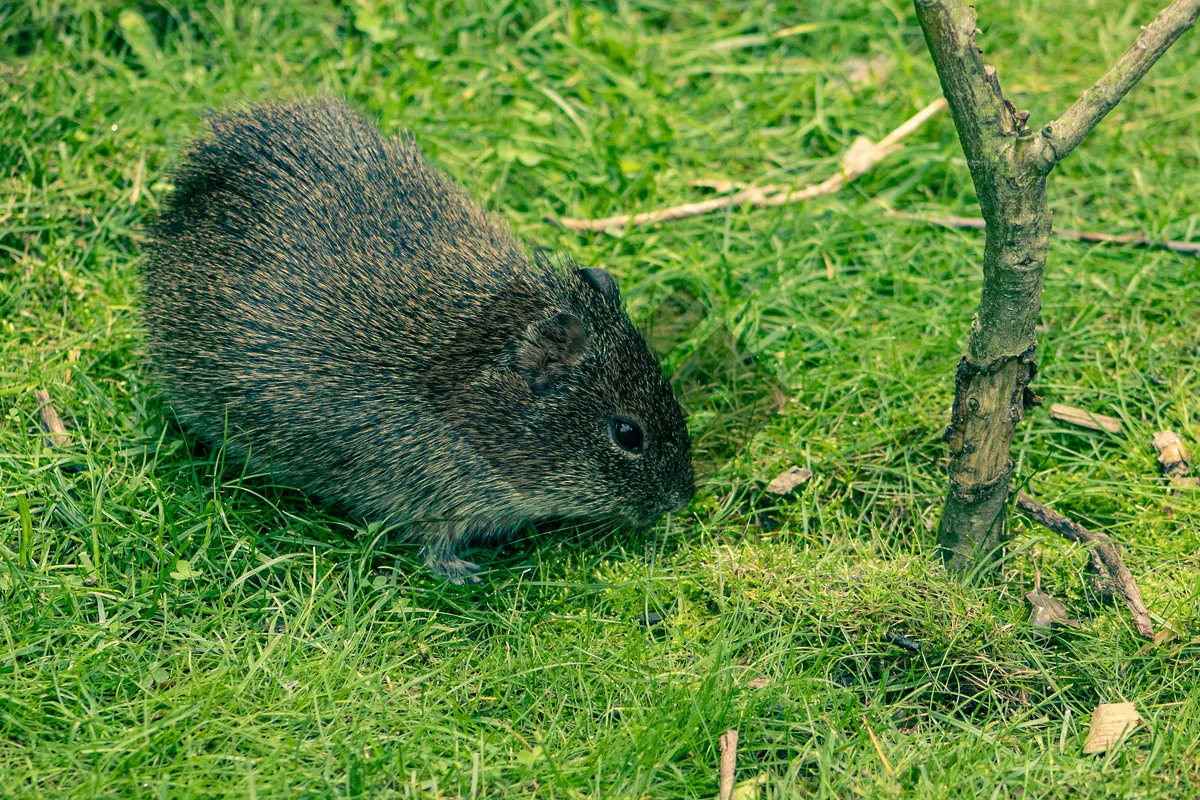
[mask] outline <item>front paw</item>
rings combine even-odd
[[[443,577],[449,583],[455,585],[473,584],[480,583],[482,579],[479,573],[483,570],[480,566],[472,562],[460,558],[452,554],[431,554],[426,556],[426,563],[429,569]]]

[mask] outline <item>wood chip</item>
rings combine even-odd
[[[766,488],[766,492],[782,496],[789,494],[796,488],[807,482],[813,475],[813,471],[796,466],[792,466],[774,478]]]
[[[1194,477],[1177,477],[1172,479],[1170,486],[1174,490],[1178,491],[1187,490],[1192,490],[1200,488],[1200,478]]]
[[[1083,754],[1093,754],[1102,752],[1117,744],[1125,734],[1138,726],[1142,721],[1133,703],[1115,703],[1111,704],[1100,704],[1095,711],[1092,718],[1088,737],[1083,749]]]
[[[53,406],[48,392],[44,390],[35,390],[35,397],[38,404],[38,411],[43,430],[48,434],[44,441],[46,447],[52,447],[66,444],[69,440],[66,428]]]
[[[729,729],[721,735],[719,740],[720,758],[720,789],[719,796],[720,800],[732,800],[733,796],[736,767],[736,754],[738,735],[736,729]]]
[[[1057,626],[1065,626],[1078,628],[1080,623],[1077,619],[1069,618],[1066,606],[1056,598],[1043,592],[1038,589],[1034,589],[1025,595],[1031,606],[1031,611],[1029,622],[1036,629],[1044,629],[1040,632],[1035,631],[1035,635],[1046,636],[1046,632]]]
[[[1152,444],[1158,455],[1158,463],[1163,474],[1172,477],[1184,477],[1190,472],[1191,455],[1184,445],[1178,434],[1172,431],[1161,431],[1154,434]]]
[[[1120,420],[1112,417],[1097,414],[1081,409],[1060,404],[1053,404],[1048,411],[1054,419],[1097,431],[1106,431],[1114,435],[1122,435],[1122,424]]]
[[[757,690],[765,687],[770,684],[769,677],[761,676],[750,680],[747,685],[749,688]]]

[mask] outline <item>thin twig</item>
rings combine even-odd
[[[790,191],[776,185],[760,187],[751,186],[732,194],[695,203],[690,203],[632,215],[622,215],[592,220],[548,217],[544,220],[570,230],[595,232],[613,229],[629,228],[699,216],[728,208],[749,205],[758,208],[773,207],[802,201],[833,193],[871,168],[898,147],[903,139],[946,108],[945,100],[940,98],[927,106],[876,144],[862,137],[843,155],[840,172],[822,182]]]
[[[1200,254],[1200,242],[1187,242],[1172,240],[1150,240],[1142,233],[1124,234],[1118,235],[1054,228],[1052,233],[1063,238],[1074,240],[1099,243],[1128,244],[1145,247],[1166,249],[1183,253]]]
[[[64,445],[70,440],[65,426],[51,403],[51,398],[46,390],[35,390],[35,398],[38,404],[38,412],[43,430],[48,434],[44,440],[46,447],[53,447],[59,445]]]
[[[688,187],[707,188],[721,194],[748,189],[756,188],[766,194],[772,194],[789,190],[790,186],[781,184],[771,184],[760,186],[750,183],[740,182],[722,179],[699,179],[688,182]]]
[[[1107,535],[1090,531],[1081,525],[1050,509],[1023,492],[1019,492],[1016,500],[1017,506],[1030,517],[1047,528],[1079,544],[1088,546],[1093,568],[1103,568],[1113,585],[1133,614],[1135,625],[1141,635],[1152,640],[1154,633],[1150,617],[1135,580],[1123,562],[1115,544]]]
[[[1071,152],[1102,119],[1109,113],[1179,37],[1193,27],[1200,16],[1200,0],[1177,0],[1159,14],[1153,22],[1145,27],[1135,41],[1112,67],[1057,120],[1046,125],[1029,144],[1025,155],[1030,166],[1044,174]]]
[[[709,45],[708,50],[716,52],[725,51],[763,45],[778,39],[816,31],[823,27],[825,23],[803,23],[778,30],[770,34],[753,34],[736,36],[716,41]]]
[[[720,758],[720,773],[719,796],[720,800],[731,800],[735,786],[736,756],[738,734],[736,729],[729,729],[722,734],[719,740]]]
[[[1166,249],[1181,253],[1200,254],[1200,242],[1188,242],[1169,240],[1151,240],[1142,233],[1121,234],[1117,235],[1069,229],[1052,228],[1052,233],[1062,238],[1077,241],[1112,244],[1129,244],[1142,247]],[[914,214],[896,211],[888,211],[885,215],[949,228],[962,229],[986,230],[986,221],[979,217],[967,217]],[[719,182],[711,181],[704,185],[716,186]]]

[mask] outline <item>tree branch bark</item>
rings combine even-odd
[[[1080,144],[1089,132],[1110,112],[1176,40],[1195,25],[1200,14],[1200,0],[1176,0],[1148,25],[1116,63],[1057,120],[1046,125],[1028,145],[1026,157],[1031,169],[1047,173]]]
[[[995,69],[984,63],[983,54],[976,41],[976,9],[958,0],[916,0],[916,10],[963,148],[979,196],[984,218],[988,218],[996,209],[995,191],[1002,173],[1010,172],[1016,134],[1028,117],[1018,120],[1015,109],[1004,99]]]
[[[950,490],[939,529],[939,543],[950,570],[965,574],[1002,550],[1008,489],[1013,468],[1010,452],[1014,429],[1036,397],[1028,386],[1036,374],[1035,328],[1040,312],[1044,270],[1050,242],[1052,223],[1046,196],[1046,177],[1055,162],[1064,157],[1195,20],[1197,0],[1177,0],[1142,36],[1110,72],[1060,119],[1035,136],[1027,125],[1029,112],[1016,109],[1003,95],[996,70],[986,63],[978,45],[975,9],[960,0],[914,0],[917,14],[968,163],[986,225],[981,301],[971,327],[968,349],[957,369],[952,419],[944,437],[951,449]]]
[[[976,40],[975,10],[959,0],[916,0],[916,10],[969,166],[987,228],[983,262],[984,280],[980,306],[972,325],[968,349],[957,369],[952,421],[944,437],[951,449],[950,490],[939,529],[939,545],[952,572],[967,573],[980,561],[996,557],[1004,540],[1004,516],[1012,467],[1010,452],[1012,433],[1025,412],[1027,387],[1036,372],[1034,331],[1040,310],[1043,270],[1049,246],[1051,222],[1046,201],[1044,176],[1022,170],[1018,156],[1018,138],[1027,134],[1027,112],[1019,112],[1003,96],[996,71],[986,63]]]

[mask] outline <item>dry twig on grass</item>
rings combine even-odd
[[[1143,247],[1165,249],[1188,254],[1200,254],[1200,242],[1189,242],[1169,240],[1153,240],[1140,233],[1117,235],[1071,229],[1052,228],[1052,234],[1064,239],[1096,243],[1121,244],[1130,244]],[[899,218],[945,227],[959,229],[986,230],[986,223],[983,218],[916,214],[891,210],[886,212],[887,216]]]
[[[613,229],[629,228],[698,216],[728,208],[749,205],[758,208],[779,206],[811,199],[836,192],[900,147],[901,141],[946,108],[946,100],[940,98],[927,106],[876,144],[865,137],[859,137],[843,155],[839,172],[822,182],[789,191],[785,186],[775,185],[760,187],[751,186],[733,194],[695,203],[686,204],[633,215],[621,215],[599,219],[581,219],[546,217],[546,221],[570,230],[595,232]]]
[[[38,404],[38,412],[43,430],[48,434],[43,441],[47,447],[52,447],[65,444],[70,440],[67,430],[52,404],[48,392],[44,390],[35,390],[35,398]]]
[[[1102,580],[1093,582],[1097,589],[1105,594],[1119,594],[1133,614],[1135,625],[1142,636],[1153,639],[1154,633],[1151,620],[1135,580],[1123,562],[1114,542],[1106,534],[1092,532],[1034,499],[1024,492],[1017,494],[1017,506],[1030,517],[1047,528],[1079,544],[1088,546],[1092,569],[1102,575]]]
[[[720,787],[719,796],[720,800],[729,800],[733,797],[736,766],[736,754],[738,735],[736,729],[729,729],[722,734],[719,740],[720,758]]]
[[[1061,404],[1052,404],[1048,410],[1053,419],[1097,431],[1105,431],[1117,436],[1123,435],[1121,420],[1109,416],[1098,414],[1082,409]]]

